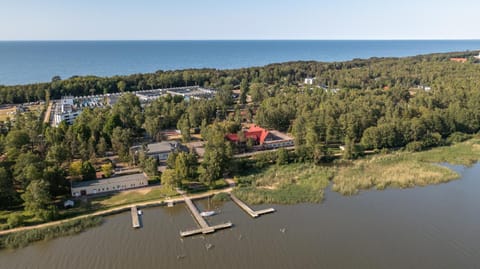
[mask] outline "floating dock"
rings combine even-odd
[[[137,206],[132,206],[131,209],[132,225],[133,228],[140,228],[140,224],[138,212]]]
[[[251,208],[246,204],[235,196],[236,195],[230,194],[232,201],[233,201],[248,214],[252,217],[255,218],[256,218],[261,215],[275,212],[275,210],[274,208],[270,208],[256,211]]]
[[[205,220],[200,214],[200,213],[189,197],[188,198],[185,194],[184,196],[185,202],[199,226],[199,229],[192,230],[181,232],[180,233],[181,237],[191,236],[197,234],[206,234],[215,232],[216,230],[228,228],[232,226],[232,222],[229,222],[222,224],[211,226],[209,226],[207,222]]]

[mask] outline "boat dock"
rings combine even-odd
[[[185,194],[184,196],[185,202],[199,226],[200,228],[198,229],[181,232],[180,233],[181,236],[184,237],[202,233],[202,234],[206,234],[215,232],[217,230],[231,227],[233,223],[229,222],[222,224],[211,226],[209,226],[207,222],[205,220],[200,214],[200,213],[189,197],[188,198]]]
[[[138,228],[140,227],[140,223],[139,218],[137,206],[132,206],[131,209],[132,225],[133,228]]]
[[[235,196],[236,195],[230,194],[231,199],[241,208],[248,214],[252,217],[255,218],[261,215],[270,213],[275,212],[275,209],[274,208],[270,208],[256,211],[251,208],[246,204]]]

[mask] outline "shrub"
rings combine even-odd
[[[24,224],[24,219],[23,214],[19,213],[13,213],[11,214],[10,214],[7,220],[7,224],[9,228],[13,228],[21,226]]]
[[[229,195],[225,193],[219,193],[215,195],[214,195],[212,199],[212,201],[217,202],[222,202],[229,201],[230,199]]]
[[[410,142],[410,143],[406,145],[406,150],[412,152],[416,152],[424,150],[423,143],[418,141],[413,141],[415,142]]]
[[[454,132],[456,133],[453,133],[447,138],[446,143],[449,144],[457,143],[462,142],[467,140],[472,137],[471,136],[467,134],[459,132]]]

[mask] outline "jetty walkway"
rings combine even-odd
[[[131,209],[132,225],[133,228],[140,228],[140,224],[138,211],[137,206],[132,206]]]
[[[199,226],[199,229],[197,229],[180,232],[180,235],[183,237],[190,236],[202,233],[202,234],[206,234],[215,232],[217,230],[232,227],[233,224],[231,222],[227,222],[222,224],[211,226],[210,226],[200,214],[200,213],[192,201],[190,197],[186,196],[184,192],[177,190],[179,193],[183,195],[185,203],[195,219]]]
[[[234,194],[230,193],[230,196],[233,202],[234,202],[248,214],[252,217],[255,218],[261,215],[275,212],[275,210],[274,208],[270,208],[256,211],[251,208],[246,204],[235,196]]]

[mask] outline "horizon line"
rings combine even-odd
[[[446,39],[438,38],[433,38],[429,39],[425,38],[402,38],[380,39],[351,39],[342,38],[338,39],[24,39],[0,40],[0,42],[79,42],[106,41],[104,42],[113,41],[480,41],[480,38],[475,38],[471,39],[467,38],[444,38]]]

